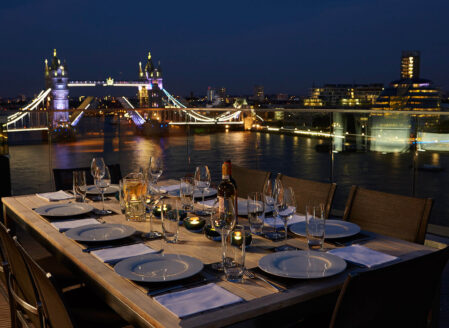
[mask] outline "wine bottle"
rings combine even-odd
[[[236,199],[236,190],[234,184],[230,180],[230,168],[229,163],[225,162],[222,165],[222,180],[218,187],[217,193],[219,208],[219,213],[228,212],[227,204],[232,203],[234,207],[236,215],[236,220],[238,215],[237,208],[235,207]]]

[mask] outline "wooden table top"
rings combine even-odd
[[[89,277],[93,286],[98,289],[107,303],[126,319],[135,324],[142,326],[169,327],[199,327],[224,326],[250,319],[262,314],[305,301],[324,293],[332,293],[340,288],[349,270],[330,278],[300,281],[286,292],[280,294],[257,279],[250,280],[245,278],[243,283],[236,283],[220,280],[216,283],[225,289],[243,298],[244,302],[180,319],[147,295],[144,288],[116,274],[112,267],[100,261],[91,254],[82,251],[82,246],[56,230],[47,220],[31,209],[50,203],[34,195],[2,198],[7,225],[18,224],[35,236],[54,253],[80,271],[85,277]],[[145,243],[157,250],[163,248],[166,254],[182,254],[199,258],[205,265],[221,260],[221,244],[207,239],[203,234],[193,233],[180,226],[178,244],[167,244],[162,240],[154,240]],[[419,254],[431,252],[433,248],[383,236],[376,235],[376,238],[363,243],[366,247],[398,257],[403,260],[415,257]],[[255,236],[246,254],[246,268],[256,267],[260,258],[272,252],[267,249],[285,242],[273,242],[264,238]],[[127,224],[143,232],[149,231],[149,222],[126,222],[123,214],[103,217],[106,222]],[[290,238],[287,243],[298,248],[306,249],[307,243],[305,238]],[[117,200],[106,201],[106,207],[120,212]],[[160,220],[154,220],[153,229],[161,232]],[[94,206],[100,208],[102,202],[95,202]],[[330,244],[326,243],[325,248],[335,248]]]

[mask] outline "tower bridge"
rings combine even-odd
[[[32,130],[46,130],[64,126],[76,127],[87,110],[93,110],[95,97],[88,97],[74,110],[69,109],[69,88],[88,87],[130,87],[137,88],[138,100],[139,104],[137,109],[126,97],[117,98],[123,107],[127,110],[128,115],[137,126],[143,125],[148,122],[154,122],[155,118],[145,113],[150,109],[156,110],[161,113],[156,118],[170,125],[211,125],[232,124],[243,125],[242,110],[236,109],[204,109],[188,108],[181,102],[170,94],[163,86],[162,70],[160,64],[154,65],[151,54],[149,52],[144,68],[139,61],[138,79],[131,81],[116,81],[111,77],[101,81],[83,80],[69,80],[69,73],[67,63],[58,58],[56,48],[50,61],[45,59],[44,73],[45,87],[32,102],[12,115],[8,116],[7,120],[2,127],[9,132]],[[42,114],[52,116],[46,119],[41,118]],[[210,114],[205,115],[205,111]]]

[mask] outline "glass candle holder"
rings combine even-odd
[[[210,224],[206,224],[204,228],[204,233],[208,239],[215,241],[221,241],[221,237],[220,233],[213,228]]]
[[[156,206],[153,210],[153,215],[159,218],[161,217],[161,212],[162,210],[166,211],[170,211],[172,208],[173,207],[169,204],[163,204],[165,205],[160,205]]]
[[[231,244],[238,247],[242,246],[242,240],[243,240],[241,231],[233,231],[235,232],[231,232],[231,237],[230,235],[231,240]],[[244,240],[245,246],[249,246],[250,245],[252,240],[252,236],[250,232],[248,231],[246,231],[244,232],[245,236]]]
[[[206,220],[202,218],[198,217],[191,217],[184,220],[184,225],[189,231],[196,232],[202,232],[204,225],[205,227]]]

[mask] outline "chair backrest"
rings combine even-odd
[[[93,178],[90,172],[90,167],[83,167],[79,168],[57,169],[53,169],[53,175],[55,183],[55,190],[71,190],[73,186],[73,171],[86,171],[86,184],[90,185],[94,184]],[[118,184],[120,179],[122,179],[120,164],[112,164],[108,166],[111,177],[111,184]]]
[[[35,261],[23,247],[16,241],[16,246],[20,252],[28,267],[35,283],[40,300],[41,300],[46,324],[53,328],[64,327],[69,328],[74,326],[68,309],[63,301],[63,297],[59,289],[54,285],[56,284],[50,273],[46,273]]]
[[[344,284],[336,303],[332,317],[330,327],[343,327],[347,328],[356,327],[426,327],[432,308],[435,296],[439,295],[441,273],[449,257],[449,247],[402,262],[370,270],[349,275]]]
[[[281,175],[280,178],[284,187],[291,187],[295,193],[295,197],[297,205],[297,213],[305,213],[305,209],[306,205],[312,203],[317,204],[321,203],[324,204],[325,214],[325,218],[329,217],[330,212],[336,188],[336,183],[327,183],[319,182],[311,180],[302,179]]]
[[[408,241],[422,244],[424,243],[427,225],[432,205],[432,199],[428,198],[426,199],[387,193],[365,189],[357,186],[353,186],[348,198],[343,218],[345,220],[358,224],[362,229]]]
[[[232,164],[232,178],[236,181],[238,193],[238,197],[247,198],[249,193],[259,191],[257,192],[262,192],[264,186],[270,175],[270,173],[265,171],[250,169],[239,166]]]
[[[10,295],[12,296],[14,311],[17,318],[24,325],[26,325],[24,314],[29,318],[35,327],[42,327],[42,319],[43,319],[38,295],[30,273],[24,260],[15,244],[15,242],[4,225],[0,222],[0,236],[3,249],[10,267],[10,271],[8,279],[8,284]]]
[[[7,260],[4,248],[1,241],[0,242],[0,280],[4,287],[8,288],[8,282],[9,268],[9,264]]]

